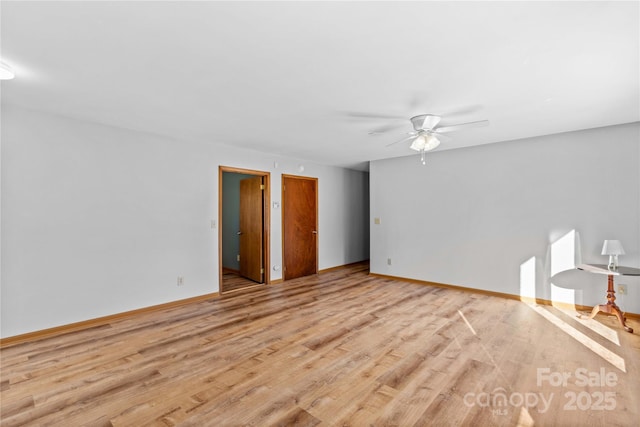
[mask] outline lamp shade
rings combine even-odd
[[[619,240],[605,240],[603,246],[602,251],[602,255],[624,255],[625,252],[621,243]]]

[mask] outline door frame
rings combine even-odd
[[[219,287],[219,294],[226,292],[223,288],[222,235],[223,225],[222,213],[223,205],[222,199],[223,193],[223,172],[260,176],[263,178],[264,187],[263,198],[263,222],[262,226],[263,240],[263,252],[264,284],[267,285],[271,283],[270,272],[270,178],[270,172],[247,169],[220,165],[218,173],[218,265]]]
[[[315,274],[318,274],[319,270],[319,238],[320,234],[319,225],[319,187],[318,183],[319,181],[317,177],[301,176],[297,175],[283,174],[281,176],[281,187],[282,213],[281,217],[282,221],[281,227],[282,233],[282,274],[283,282],[285,279],[285,274],[284,270],[285,266],[285,241],[284,237],[285,229],[285,217],[286,213],[284,208],[285,190],[285,178],[294,179],[299,179],[313,181],[315,184],[315,194],[316,198],[315,203],[315,228],[316,232],[315,245],[316,246],[315,251],[316,256],[315,263]]]

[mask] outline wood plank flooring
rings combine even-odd
[[[222,286],[223,292],[230,292],[251,287],[258,286],[265,286],[265,283],[259,283],[243,277],[239,273],[229,270],[224,269],[222,279]]]
[[[364,264],[277,284],[235,292],[221,297],[116,321],[108,325],[1,349],[0,425],[121,426],[370,426],[514,426],[519,425],[636,426],[640,419],[637,403],[640,399],[640,336],[622,331],[614,319],[601,315],[586,321],[552,307],[533,306],[513,300],[369,276]],[[553,384],[564,373],[570,374],[565,384]],[[631,319],[630,326],[640,332],[638,321]]]

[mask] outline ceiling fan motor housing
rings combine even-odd
[[[438,116],[429,114],[421,114],[423,115],[418,115],[411,118],[410,120],[412,123],[414,130],[418,131],[423,130],[432,130],[438,124],[442,117]]]

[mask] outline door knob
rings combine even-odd
[[[313,234],[317,234],[317,231],[315,230],[312,231]]]
[[[237,235],[241,235],[242,233],[243,232],[239,231],[238,230]]]

